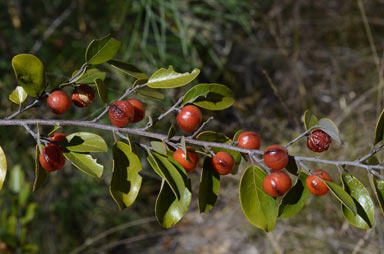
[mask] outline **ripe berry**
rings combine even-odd
[[[235,161],[233,157],[229,153],[222,151],[217,153],[216,153],[212,160],[212,164],[213,168],[218,174],[222,175],[226,175],[232,172],[233,169],[235,165]]]
[[[58,147],[62,150],[61,144],[62,142],[66,137],[66,135],[62,133],[54,133],[54,135],[50,137],[49,138],[50,141],[53,141],[53,143],[49,143],[48,145],[55,145],[60,146]]]
[[[57,145],[48,145],[50,146],[45,147],[42,152],[39,156],[39,160],[41,165],[46,171],[50,172],[55,171],[62,168],[63,167],[65,163],[65,159],[61,150]]]
[[[281,171],[275,171],[269,175],[264,178],[263,183],[263,189],[265,193],[273,197],[278,197],[283,195],[291,188],[292,182],[290,178],[285,172]]]
[[[69,109],[70,105],[70,100],[68,96],[65,92],[61,91],[53,91],[49,96],[47,100],[47,105],[48,107],[53,113],[58,114],[63,114]]]
[[[134,118],[132,122],[135,123],[141,121],[145,116],[145,110],[144,106],[141,101],[140,101],[136,99],[129,99],[128,101],[134,108]]]
[[[315,152],[322,152],[328,150],[329,146],[332,141],[331,137],[326,133],[323,131],[319,129],[315,129],[317,130],[312,131],[310,136],[307,139],[307,147],[311,150]]]
[[[183,131],[187,132],[191,132],[197,129],[197,128],[200,124],[202,120],[202,116],[201,112],[198,107],[192,105],[188,105],[182,108],[182,109],[177,116],[176,121],[178,125]]]
[[[109,109],[109,117],[112,124],[118,127],[123,127],[132,122],[134,118],[134,114],[135,112],[134,108],[128,100],[120,100],[122,101],[117,101],[112,104]]]
[[[326,184],[322,181],[318,178],[320,178],[327,181],[332,181],[332,180],[328,173],[322,170],[318,170],[314,171],[315,174],[308,176],[306,180],[306,185],[309,191],[314,195],[324,195],[328,192],[328,188]]]
[[[273,170],[279,170],[285,168],[288,163],[288,153],[287,151],[283,146],[279,145],[272,145],[265,149],[264,152],[263,157],[265,165],[272,169]]]
[[[257,133],[250,131],[249,131],[241,134],[238,138],[238,147],[239,147],[247,149],[259,149],[260,147],[260,137]]]
[[[195,169],[199,161],[199,159],[196,153],[194,153],[194,149],[191,147],[187,147],[188,153],[188,158],[190,161],[187,160],[185,154],[184,150],[181,148],[180,148],[174,152],[173,157],[173,159],[180,163],[187,172],[190,172]]]
[[[72,100],[76,107],[84,107],[88,106],[89,103],[93,102],[95,95],[94,88],[89,86],[90,85],[82,84],[81,84],[77,87],[76,87],[72,95]]]

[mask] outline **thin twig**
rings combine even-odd
[[[170,113],[176,110],[177,110],[177,108],[182,101],[183,99],[183,97],[180,97],[176,103],[169,109],[164,113],[160,115],[157,119],[158,122],[160,120]]]
[[[20,109],[11,115],[5,118],[5,119],[9,120],[14,118],[20,114],[33,107],[39,103],[40,101],[41,100],[37,99],[30,104],[23,108],[18,108]]]
[[[208,123],[210,121],[215,118],[212,116],[208,118],[191,136],[188,136],[188,138],[192,138],[192,139],[196,137],[196,135],[200,133],[200,132]]]
[[[291,141],[287,143],[284,147],[287,148],[291,145],[299,140],[308,134],[312,129],[313,128],[311,128],[307,130]]]
[[[359,159],[358,161],[362,163],[363,162],[370,158],[370,157],[374,155],[378,152],[384,148],[384,142],[383,144],[373,150],[365,156]]]

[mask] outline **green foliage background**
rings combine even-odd
[[[384,6],[381,1],[233,1],[186,0],[178,1],[150,0],[127,1],[117,0],[86,1],[11,0],[0,2],[0,119],[18,109],[8,98],[16,83],[11,64],[12,56],[21,53],[33,53],[43,61],[53,86],[65,80],[81,65],[86,47],[91,40],[110,33],[122,42],[118,57],[139,67],[147,73],[171,65],[179,72],[191,71],[195,67],[200,68],[199,83],[217,82],[230,86],[237,101],[233,108],[220,112],[204,111],[205,115],[214,115],[215,119],[207,128],[232,136],[239,129],[254,130],[262,136],[262,148],[274,143],[284,144],[303,130],[300,117],[308,108],[318,116],[332,118],[339,127],[344,143],[340,145],[333,143],[330,152],[320,155],[325,158],[352,160],[369,151],[377,117],[383,106],[382,67],[384,24],[382,17]],[[144,168],[143,186],[136,203],[126,211],[120,212],[109,195],[108,188],[112,165],[112,148],[108,154],[98,158],[106,166],[103,179],[93,179],[68,166],[60,172],[52,174],[45,189],[30,195],[29,201],[38,204],[34,220],[27,227],[28,241],[37,245],[40,253],[70,253],[90,239],[96,241],[79,253],[237,253],[242,251],[246,253],[321,253],[350,253],[354,252],[382,253],[384,248],[383,217],[376,216],[376,228],[366,231],[352,228],[342,217],[336,200],[331,197],[310,198],[301,214],[278,224],[276,230],[267,234],[254,228],[246,221],[239,208],[238,189],[240,174],[224,179],[217,204],[209,215],[199,215],[196,199],[185,217],[173,230],[163,230],[154,221],[154,205],[161,181],[149,170]],[[5,150],[10,168],[20,163],[29,183],[33,178],[35,142],[23,128],[2,127],[0,131],[0,144]],[[107,80],[110,100],[121,94],[131,81],[111,68],[104,71],[113,73]],[[172,90],[161,102],[147,102],[148,114],[159,115],[190,87]],[[86,109],[82,110],[72,108],[62,119],[88,119],[97,114],[102,104],[99,100]],[[5,188],[0,194],[0,213],[11,208],[14,199],[6,182]],[[23,118],[54,118],[43,106],[23,114]],[[291,148],[292,153],[310,155],[303,142]],[[355,169],[354,174],[360,177],[365,185],[369,184],[365,174]],[[98,132],[112,145],[114,139],[110,133]],[[364,19],[366,14],[370,29],[368,35]],[[200,176],[196,172],[191,179],[197,183]],[[334,168],[330,167],[335,180],[339,176]],[[159,126],[159,131],[166,132],[168,126]],[[75,128],[65,128],[66,133],[75,132]],[[40,128],[47,134],[50,129]]]

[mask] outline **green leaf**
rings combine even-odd
[[[240,135],[244,132],[246,131],[243,130],[240,130],[236,131],[233,137],[233,140],[236,141],[237,141]]]
[[[220,186],[220,176],[217,172],[213,170],[211,162],[211,158],[205,158],[200,179],[200,182],[198,198],[198,205],[200,213],[207,213],[213,208],[219,194]]]
[[[146,79],[148,78],[147,75],[135,66],[131,64],[125,62],[121,60],[115,59],[113,59],[108,61],[109,64],[116,69],[133,77],[137,79]]]
[[[25,216],[24,216],[20,219],[20,223],[23,225],[25,225],[32,221],[35,215],[35,211],[37,207],[36,203],[30,203],[27,208],[26,211]]]
[[[234,102],[232,91],[228,87],[224,85],[212,83],[213,84],[200,84],[193,87],[183,96],[182,106],[189,103],[192,103],[202,108],[210,110],[222,110],[227,108],[231,106]]]
[[[27,202],[28,198],[30,194],[31,185],[27,182],[24,182],[21,187],[20,192],[18,194],[18,198],[20,206],[24,207]]]
[[[328,134],[331,138],[335,140],[339,143],[341,143],[341,140],[339,136],[339,132],[337,127],[336,126],[333,122],[333,121],[327,118],[323,118],[316,124],[318,125],[314,126],[319,128]]]
[[[375,145],[384,139],[384,108],[381,112],[376,124],[374,139],[374,145]]]
[[[279,218],[282,219],[294,216],[296,214],[301,211],[301,210],[304,206],[306,201],[309,196],[309,191],[306,187],[306,182],[307,174],[300,172],[296,183],[287,193],[283,198],[279,208]]]
[[[19,165],[14,166],[10,172],[10,175],[9,186],[12,192],[17,193],[19,193],[24,183],[24,173],[21,168],[21,165],[17,164]]]
[[[286,167],[284,167],[288,170],[287,171],[294,175],[298,175],[298,167],[295,159],[294,156],[289,155],[288,158],[288,163]]]
[[[108,61],[112,59],[118,51],[120,47],[120,42],[111,37],[111,35],[108,35],[100,39],[93,40],[89,45],[86,51],[85,56],[85,61],[89,64],[93,64],[95,65],[103,63]]]
[[[170,128],[169,128],[167,137],[169,141],[173,136],[175,136],[176,132],[176,129],[174,125],[172,123]]]
[[[249,166],[244,172],[241,179],[239,189],[241,206],[244,213],[248,220],[255,226],[266,231],[266,232],[270,232],[275,226],[277,218],[278,213],[278,209],[277,202],[274,198],[264,193],[262,186],[262,183],[267,174],[263,170],[258,167],[254,166]]]
[[[14,103],[19,105],[25,101],[27,97],[27,94],[25,90],[21,86],[17,86],[13,92],[9,95],[9,99]]]
[[[127,208],[133,204],[138,194],[141,187],[142,179],[138,172],[142,170],[140,160],[137,155],[132,152],[130,146],[122,142],[117,142],[113,147],[113,156],[114,164],[112,177],[111,182],[109,189],[111,195],[121,210]]]
[[[38,145],[36,145],[35,160],[35,177],[33,186],[33,190],[34,192],[42,188],[48,176],[48,174],[46,170],[44,170],[40,164],[39,159],[39,149]],[[42,146],[42,149],[44,149],[44,146]]]
[[[308,110],[307,109],[304,113],[303,118],[304,126],[306,130],[307,130],[314,126],[318,124],[318,118]]]
[[[384,180],[381,179],[375,176],[373,178],[374,187],[375,187],[376,196],[382,212],[384,215]]]
[[[135,89],[135,93],[144,98],[155,100],[163,100],[165,97],[163,93],[158,89],[151,88],[146,86],[143,87],[136,90]],[[134,82],[133,87],[140,85],[146,84],[148,80],[149,79],[138,79]]]
[[[0,147],[0,191],[2,188],[6,177],[7,171],[7,162],[5,154],[1,146]]]
[[[184,193],[185,188],[186,189],[185,185],[185,181],[183,177],[180,173],[178,169],[169,161],[168,157],[156,152],[152,153],[158,162],[157,165],[158,165],[161,172],[160,176],[164,179],[170,187],[174,193],[177,199],[179,200],[183,197]]]
[[[356,215],[357,211],[357,209],[354,201],[352,198],[343,188],[332,182],[323,180],[320,177],[319,179],[321,180],[326,184],[333,195],[355,215]]]
[[[169,228],[176,224],[184,216],[188,209],[191,199],[192,195],[190,189],[190,182],[187,186],[183,192],[183,194],[179,200],[175,195],[174,192],[164,179],[163,179],[159,195],[158,195],[155,206],[155,211],[156,217],[160,225],[165,228]]]
[[[164,155],[167,155],[167,151],[168,149],[167,145],[163,142],[159,141],[151,141],[150,143],[152,148],[157,152]]]
[[[196,68],[190,73],[186,72],[187,73],[178,73],[174,71],[172,66],[168,66],[170,67],[167,69],[162,68],[157,71],[149,78],[148,82],[148,86],[152,88],[171,88],[180,87],[186,85],[192,81],[197,77],[200,72],[200,70]]]
[[[87,174],[94,177],[101,177],[104,168],[103,165],[99,164],[90,154],[86,153],[67,152],[63,152],[66,159],[71,161],[71,162],[74,166],[82,171]]]
[[[87,132],[76,132],[66,136],[67,143],[65,144],[64,145],[67,150],[73,152],[107,152],[108,148],[106,143],[102,137],[96,134]]]
[[[45,87],[45,77],[44,66],[40,59],[33,55],[29,54],[20,54],[13,57],[12,61],[12,65],[18,82],[23,88],[27,94],[33,97],[37,97],[44,91]]]
[[[357,210],[357,214],[355,215],[348,209],[343,205],[342,206],[343,215],[348,221],[350,223],[356,227],[364,229],[368,229],[373,227],[374,223],[374,205],[372,200],[367,189],[361,184],[359,180],[350,174],[343,173],[341,178],[346,192],[351,195],[356,206]]]
[[[87,71],[74,81],[79,84],[93,84],[97,78],[101,80],[104,81],[106,77],[106,73],[105,72],[101,72],[97,69],[95,68],[94,68],[87,70]]]
[[[94,82],[96,85],[97,90],[99,98],[103,101],[102,102],[106,103],[107,101],[107,88],[105,84],[102,79],[95,79]]]
[[[62,128],[62,127],[56,124],[55,124],[53,129],[48,133],[48,137],[52,137],[57,130],[61,128]]]

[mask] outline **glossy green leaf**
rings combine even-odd
[[[168,157],[156,152],[153,152],[154,157],[158,161],[157,165],[158,165],[161,172],[161,177],[165,179],[167,183],[170,187],[174,193],[177,199],[179,200],[183,197],[185,188],[185,180],[176,167],[169,161]]]
[[[150,165],[155,172],[157,174],[162,178],[163,178],[164,180],[165,176],[164,177],[161,170],[160,169],[160,165],[159,167],[158,163],[153,155],[151,151],[148,151],[148,153],[147,160]]]
[[[321,180],[326,184],[333,195],[347,208],[355,215],[356,215],[357,211],[357,209],[354,201],[350,195],[341,187],[338,185],[332,182],[323,180],[320,177],[319,179]]]
[[[183,96],[183,100],[182,105],[189,104],[187,103],[192,103],[202,108],[213,110],[222,110],[232,106],[234,101],[232,91],[227,86],[219,84],[211,83],[213,84],[200,84],[193,87]]]
[[[302,172],[300,172],[296,183],[286,194],[283,198],[281,203],[279,207],[279,218],[282,219],[294,216],[295,215],[304,207],[306,201],[309,196],[309,191],[306,186],[306,182],[307,174]]]
[[[341,178],[344,186],[345,191],[350,194],[354,201],[357,209],[357,214],[355,215],[348,209],[342,204],[342,211],[344,216],[348,221],[350,223],[356,227],[364,229],[368,229],[373,227],[374,223],[374,205],[372,200],[367,189],[360,182],[357,178],[351,175],[352,174],[343,173]]]
[[[108,148],[106,143],[102,137],[96,134],[87,132],[77,132],[66,136],[67,143],[63,145],[65,146],[65,147],[68,151],[77,152],[107,152]]]
[[[270,232],[275,226],[277,218],[278,212],[278,205],[276,200],[272,197],[264,193],[262,183],[267,174],[264,171],[258,167],[254,166],[249,166],[244,172],[241,179],[240,184],[239,190],[241,207],[245,215],[250,222],[255,226],[266,231],[266,232]]]
[[[384,109],[383,109],[377,121],[375,129],[374,141],[374,145],[375,145],[384,139]]]
[[[294,156],[291,156],[289,155],[288,163],[286,167],[284,167],[288,170],[287,171],[294,175],[298,175],[298,167],[295,159]]]
[[[315,127],[317,127],[319,128],[328,134],[333,139],[339,143],[341,143],[341,140],[339,136],[339,132],[337,127],[336,126],[333,122],[333,121],[327,118],[321,118]]]
[[[33,189],[34,192],[42,188],[45,182],[48,177],[48,174],[46,170],[44,170],[40,164],[39,159],[39,154],[40,154],[38,145],[36,145],[35,160],[35,176],[34,180]],[[42,150],[44,147],[45,146],[42,146]]]
[[[153,74],[151,76],[148,81],[148,86],[152,88],[171,88],[180,87],[186,85],[192,81],[197,77],[200,72],[200,70],[196,68],[190,73],[186,72],[187,73],[178,73],[174,71],[172,66],[171,66],[167,69],[161,68]]]
[[[0,147],[0,191],[2,188],[6,177],[7,171],[7,162],[5,154],[1,146]]]
[[[102,79],[95,79],[94,82],[96,85],[97,90],[99,98],[100,98],[102,102],[106,103],[107,101],[107,88],[105,84]]]
[[[148,78],[147,75],[135,66],[121,60],[116,59],[113,59],[108,61],[108,63],[113,67],[120,71],[129,75],[137,79],[146,79]]]
[[[150,143],[152,148],[157,152],[164,155],[167,155],[168,148],[166,144],[164,142],[158,141],[151,141]]]
[[[318,118],[308,110],[307,109],[304,113],[303,118],[304,126],[306,130],[307,130],[314,126],[318,124]]]
[[[93,40],[89,45],[86,51],[85,56],[85,61],[89,64],[94,64],[94,65],[103,63],[108,61],[112,59],[118,51],[120,47],[120,42],[111,37],[111,35],[108,35],[100,39]]]
[[[113,172],[111,182],[109,189],[111,195],[121,210],[127,208],[133,204],[136,199],[141,187],[142,179],[138,172],[142,170],[140,160],[137,155],[132,152],[130,146],[122,142],[117,142],[113,147],[113,158],[114,162],[113,167]]]
[[[188,183],[187,188],[183,191],[183,195],[178,199],[175,195],[171,187],[167,183],[164,179],[163,179],[159,195],[158,195],[155,206],[155,211],[156,217],[160,225],[165,228],[169,228],[176,224],[176,223],[180,221],[187,211],[190,204],[192,195],[190,189],[190,183]]]
[[[20,54],[13,57],[12,61],[12,65],[18,82],[23,88],[27,94],[33,97],[37,97],[44,91],[45,87],[45,77],[44,66],[40,59],[33,55],[29,54]]]
[[[381,210],[384,216],[384,180],[381,179],[375,176],[374,175],[373,180],[374,186],[376,194],[377,199],[380,206]]]
[[[135,93],[142,97],[147,99],[158,100],[163,100],[165,97],[161,90],[152,88],[145,86],[136,90],[135,89]],[[148,80],[149,79],[138,79],[134,82],[133,87],[140,85],[146,84]]]
[[[101,177],[104,168],[103,165],[99,164],[90,154],[86,153],[68,152],[64,152],[64,155],[66,159],[71,161],[71,162],[74,166],[82,171],[87,174],[94,177]]]
[[[101,80],[104,81],[106,77],[106,73],[105,72],[101,72],[97,69],[95,68],[94,68],[87,70],[85,73],[80,76],[75,81],[80,84],[93,84],[97,78]]]
[[[23,88],[22,86],[17,86],[15,89],[9,96],[10,101],[12,101],[14,103],[19,105],[25,101],[27,97],[27,93],[26,92]]]
[[[25,179],[24,173],[21,168],[21,165],[17,164],[19,165],[14,166],[10,172],[9,185],[10,188],[12,192],[17,193],[19,193],[24,183],[24,177]]]
[[[200,213],[207,213],[213,208],[216,201],[218,197],[220,188],[220,176],[217,172],[213,170],[211,162],[211,158],[205,158],[201,174],[198,198],[198,205]]]

